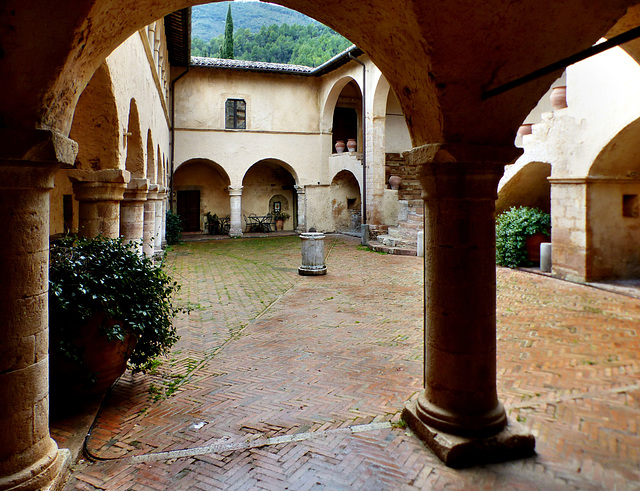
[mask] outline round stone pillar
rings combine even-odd
[[[150,184],[147,199],[144,204],[144,214],[143,237],[143,253],[150,256],[154,254],[155,232],[155,218],[156,214],[155,207],[158,195],[158,185],[154,184]]]
[[[408,404],[403,414],[405,420],[448,465],[461,466],[494,459],[517,458],[532,451],[535,441],[529,434],[513,436],[513,427],[503,432],[507,424],[506,412],[497,397],[496,382],[496,274],[495,251],[495,204],[498,183],[508,158],[490,160],[494,155],[485,147],[427,145],[409,152],[409,158],[419,165],[419,175],[425,203],[425,365],[424,378],[425,388],[416,401]],[[502,149],[501,154],[511,154],[511,149]]]
[[[297,232],[302,233],[306,231],[306,218],[305,211],[306,207],[305,192],[305,187],[296,185],[295,188],[297,195],[297,228]]]
[[[69,177],[73,185],[74,196],[79,202],[79,234],[86,237],[94,237],[100,235],[110,238],[117,238],[120,234],[120,203],[123,198],[125,189],[130,178],[129,172],[124,170],[110,169],[96,171],[74,170],[69,172]]]
[[[423,166],[421,181],[424,190],[426,239],[425,246],[425,390],[418,400],[418,411],[421,420],[433,427],[452,434],[475,436],[483,436],[500,431],[506,424],[505,412],[497,397],[496,388],[496,291],[495,258],[495,203],[498,182],[503,173],[503,164],[480,162],[438,162]]]
[[[168,201],[168,193],[167,191],[165,198],[162,202],[162,214],[161,237],[161,246],[164,250],[167,246],[166,235],[166,220]]]
[[[242,186],[236,187],[229,186],[230,206],[230,228],[229,235],[232,237],[241,237],[242,235]]]
[[[163,205],[164,199],[165,201],[166,190],[163,186],[159,186],[157,197],[155,204],[155,223],[154,246],[154,253],[159,255],[162,251],[162,227]]]
[[[137,242],[139,255],[143,253],[143,248],[142,244],[144,225],[144,205],[146,201],[149,185],[148,179],[138,178],[133,178],[129,183],[124,193],[123,199],[120,205],[121,214],[120,221],[120,235],[125,238],[126,243]]]
[[[302,233],[300,236],[302,242],[301,244],[302,264],[298,269],[299,275],[310,276],[315,276],[324,275],[328,272],[325,264],[324,247],[324,243],[325,235],[321,233]]]
[[[49,434],[48,363],[48,312],[47,307],[49,240],[49,192],[53,187],[58,164],[8,161],[0,160],[0,222],[5,230],[0,246],[0,316],[0,489],[40,490],[46,488],[55,480],[68,457],[68,451],[59,451]]]

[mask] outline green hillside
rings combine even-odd
[[[272,4],[257,2],[221,2],[192,8],[192,56],[213,57],[221,57],[220,47],[223,43],[226,14],[230,3],[233,18],[234,34],[234,58],[240,60],[293,64],[316,67],[349,47],[351,42],[327,27],[310,18],[289,9]]]
[[[305,26],[309,24],[320,24],[315,20],[295,11],[273,4],[258,2],[219,2],[192,7],[192,37],[197,37],[207,41],[223,33],[228,4],[232,4],[232,12],[235,27],[248,29],[253,32],[258,32],[262,26],[268,27],[272,24],[280,25],[285,23],[290,25],[297,24]]]

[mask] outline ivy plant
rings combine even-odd
[[[496,220],[496,259],[498,265],[514,268],[523,265],[531,265],[527,259],[526,244],[526,238],[538,232],[550,236],[551,219],[549,214],[537,208],[523,207],[513,207],[507,211],[499,215]]]
[[[147,365],[160,355],[165,354],[179,339],[172,320],[181,310],[174,307],[172,303],[173,296],[179,289],[179,285],[157,264],[150,258],[137,252],[137,243],[125,243],[123,239],[111,239],[103,237],[87,238],[69,236],[53,243],[50,250],[49,293],[49,321],[52,344],[50,349],[77,363],[81,361],[82,356],[75,342],[82,328],[92,316],[99,315],[118,322],[103,322],[101,329],[108,339],[124,339],[129,332],[138,339],[128,364],[136,371],[144,370]]]
[[[165,237],[168,245],[172,245],[180,243],[182,239],[182,223],[180,217],[169,209],[168,208],[166,215],[166,230]]]

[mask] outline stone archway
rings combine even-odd
[[[530,162],[523,166],[521,169],[499,188],[498,197],[496,204],[496,216],[514,206],[523,206],[539,208],[548,213],[551,213],[551,186],[547,178],[551,175],[551,164],[539,162]]]
[[[419,168],[435,245],[448,238],[449,227],[463,236],[481,236],[486,239],[472,250],[465,244],[455,244],[453,258],[434,248],[430,265],[427,301],[425,310],[430,328],[437,331],[438,346],[430,345],[426,374],[427,390],[422,397],[427,422],[456,434],[498,431],[505,422],[495,392],[495,322],[495,276],[490,272],[493,202],[502,165],[515,157],[510,150],[517,127],[547,88],[555,74],[489,100],[481,97],[485,90],[496,87],[594,44],[636,0],[611,0],[554,2],[529,0],[512,4],[491,0],[468,9],[468,4],[443,0],[424,2],[279,0],[281,4],[311,16],[346,35],[367,52],[389,81],[400,101],[415,147],[410,157]],[[16,237],[0,248],[0,257],[17,257],[23,266],[2,279],[6,293],[0,304],[1,319],[12,328],[4,334],[0,359],[27,360],[30,347],[22,342],[27,331],[46,340],[46,313],[42,305],[35,311],[25,309],[22,292],[27,290],[34,299],[46,294],[46,279],[22,278],[22,271],[46,271],[47,261],[42,245],[47,227],[48,215],[46,206],[54,165],[73,162],[74,144],[67,139],[78,97],[106,56],[136,30],[177,9],[200,2],[193,0],[97,0],[91,3],[69,0],[63,9],[48,0],[6,0],[0,22],[10,28],[2,31],[4,89],[0,94],[3,169],[2,194],[6,205],[0,209],[0,220]],[[37,472],[35,487],[47,483],[60,467],[55,448],[46,431],[46,389],[39,390],[46,379],[46,352],[36,362],[10,364],[2,371],[7,395],[33,416],[21,418],[17,428],[18,410],[12,407],[0,421],[2,428],[12,428],[12,435],[24,433],[24,442],[0,451],[0,461],[10,479]],[[451,321],[437,314],[464,306],[465,317]],[[26,449],[32,457],[18,463],[15,457]],[[446,223],[436,221],[438,213],[457,218]],[[31,318],[29,327],[9,320]],[[20,388],[28,385],[39,389],[23,394]],[[448,294],[437,296],[440,286],[446,286]],[[468,297],[466,291],[483,292],[480,296]],[[21,377],[27,368],[31,376],[26,382]],[[453,416],[453,425],[438,418]],[[456,276],[457,268],[465,271],[465,277]],[[334,15],[349,9],[350,16]],[[465,339],[465,346],[456,344],[456,339]],[[45,222],[34,224],[35,216]],[[472,332],[474,343],[466,341]],[[531,44],[531,34],[539,41]],[[548,16],[549,7],[557,14]]]
[[[126,151],[125,168],[130,172],[132,177],[142,179],[147,177],[147,166],[145,162],[139,115],[137,104],[135,99],[131,99],[125,144]]]
[[[356,178],[351,172],[344,170],[338,173],[332,180],[330,187],[330,195],[332,215],[334,226],[334,230],[340,232],[360,232],[361,216],[361,196],[360,187]]]
[[[207,159],[193,159],[179,165],[174,174],[175,209],[182,220],[184,231],[196,231],[203,230],[204,224],[204,216],[208,213],[214,214],[221,218],[230,215],[230,204],[228,188],[230,184],[230,178],[220,165]]]
[[[248,169],[243,178],[242,184],[243,188],[242,195],[242,215],[254,214],[258,216],[263,216],[273,211],[274,196],[282,196],[281,205],[289,208],[281,210],[292,216],[284,222],[284,230],[293,230],[297,226],[298,220],[297,192],[296,188],[297,176],[293,168],[280,160],[272,159],[265,159],[256,163]]]
[[[604,147],[592,164],[584,184],[586,199],[586,237],[585,280],[590,280],[619,278],[640,278],[640,118],[625,127]]]

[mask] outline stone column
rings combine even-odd
[[[297,207],[298,217],[297,232],[302,233],[306,232],[306,216],[305,209],[306,205],[305,194],[305,186],[294,186],[297,193]]]
[[[496,276],[495,253],[495,199],[504,164],[514,155],[511,149],[494,149],[457,145],[428,145],[411,150],[407,156],[416,164],[420,164],[419,173],[425,205],[425,389],[414,403],[407,404],[403,416],[410,426],[448,465],[463,466],[483,461],[517,457],[533,452],[534,439],[513,422],[506,431],[507,420],[505,410],[497,397],[496,384]],[[514,443],[526,441],[522,449]]]
[[[158,184],[150,184],[147,199],[144,205],[144,215],[143,238],[143,252],[147,255],[151,256],[154,254],[155,234],[155,219],[156,215],[155,208],[158,195]]]
[[[77,150],[75,143],[57,134],[45,130],[19,131],[0,129],[0,218],[4,231],[0,246],[0,334],[0,489],[41,490],[53,486],[70,462],[69,450],[59,450],[49,434],[48,355],[48,312],[47,308],[49,241],[49,191],[54,187],[54,178],[60,163],[73,164]],[[22,160],[24,155],[29,155],[30,161]]]
[[[162,202],[162,213],[161,236],[161,245],[162,249],[165,249],[167,245],[166,236],[166,219],[168,202],[169,196],[169,192],[165,193],[165,198]]]
[[[166,188],[160,185],[158,191],[157,199],[155,203],[155,223],[154,246],[154,254],[162,254],[162,225],[163,207],[163,203],[165,200]]]
[[[75,197],[79,202],[79,234],[88,237],[94,237],[100,235],[111,238],[117,238],[120,234],[120,206],[130,175],[127,170],[109,169],[96,171],[80,170],[73,170],[69,172],[69,177],[73,184],[73,190]]]
[[[140,178],[132,178],[124,192],[123,200],[120,205],[121,214],[120,221],[120,235],[124,237],[126,242],[130,243],[137,241],[139,254],[143,254],[142,238],[143,240],[144,207],[149,187],[149,183],[148,179]]]
[[[230,228],[229,235],[232,237],[241,237],[242,235],[242,186],[236,187],[229,186],[230,206]]]

